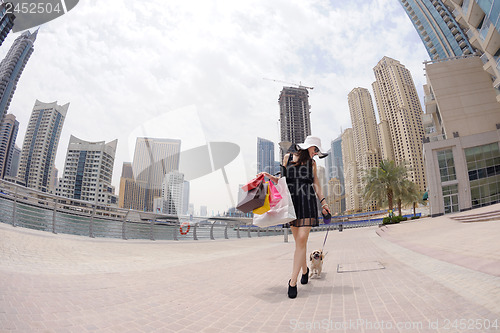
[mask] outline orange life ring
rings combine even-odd
[[[190,224],[189,224],[185,222],[180,226],[179,230],[181,235],[186,235],[190,230]],[[187,229],[184,233],[183,229],[183,225],[184,226],[187,225]]]

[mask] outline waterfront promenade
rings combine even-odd
[[[298,285],[298,299],[287,299],[286,293],[294,246],[292,236],[289,243],[283,243],[283,236],[190,242],[99,239],[43,232],[0,224],[0,332],[309,332],[500,332],[500,221],[463,223],[449,217],[500,210],[500,204],[484,208],[433,219],[429,218],[382,228],[375,227],[330,231],[325,249],[327,253],[321,279],[312,279],[308,285]],[[308,252],[321,248],[326,231],[311,233]]]

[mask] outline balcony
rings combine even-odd
[[[427,94],[429,95],[425,95],[424,98],[424,103],[427,104],[432,102],[435,101],[435,98],[433,94]]]
[[[468,24],[476,28],[477,28],[483,19],[485,15],[485,14],[480,7],[476,2],[472,0],[469,5],[470,7],[468,11],[463,14]]]
[[[488,31],[484,39],[484,43],[483,44],[485,52],[492,54],[492,55],[497,53],[497,52],[500,47],[500,34],[491,23],[489,27]]]

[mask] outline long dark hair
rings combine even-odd
[[[294,153],[297,157],[298,155],[298,160],[295,162],[293,162],[294,164],[299,165],[304,165],[308,163],[312,160],[310,156],[309,152],[307,149],[303,150],[301,149]]]

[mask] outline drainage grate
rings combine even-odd
[[[354,263],[338,264],[337,271],[339,273],[353,272],[368,271],[374,270],[385,269],[385,268],[380,262],[376,261],[372,262],[358,263]]]

